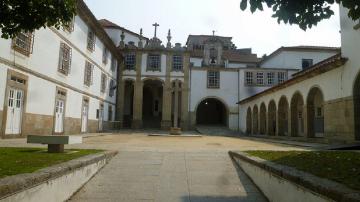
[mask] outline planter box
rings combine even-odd
[[[360,202],[360,192],[349,188],[341,184],[306,173],[293,168],[273,163],[260,158],[254,157],[242,152],[229,152],[230,156],[235,162],[252,180],[269,200],[269,201],[280,202],[324,202],[331,201],[354,202]]]
[[[55,202],[66,201],[102,168],[117,152],[105,152],[86,156],[40,170],[33,173],[25,174],[21,174],[0,179],[0,201],[3,202],[17,201],[22,202]]]

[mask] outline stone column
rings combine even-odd
[[[136,57],[136,80],[134,83],[134,89],[133,108],[133,114],[132,127],[133,129],[137,129],[142,128],[142,122],[143,94],[143,83],[141,79],[141,68],[142,52],[137,52]]]
[[[173,126],[174,128],[178,128],[178,119],[179,103],[179,82],[177,81],[175,82],[174,95],[174,122]]]
[[[303,136],[306,138],[308,138],[308,118],[307,113],[308,115],[307,107],[308,106],[304,104],[303,107],[303,123],[304,127]]]
[[[171,83],[170,79],[171,65],[171,60],[172,56],[169,52],[166,56],[166,74],[165,81],[163,87],[163,97],[162,114],[161,129],[164,130],[169,130],[171,127],[171,114],[172,100]]]
[[[125,91],[124,84],[125,84],[122,79],[122,72],[124,64],[122,63],[118,66],[120,67],[117,71],[117,80],[116,97],[116,101],[115,118],[116,122],[114,126],[115,129],[119,129],[123,127],[123,115],[124,93],[124,89]]]
[[[189,53],[185,53],[184,55],[183,62],[184,82],[182,83],[181,90],[181,121],[180,125],[183,130],[187,130],[189,129],[191,124],[189,121],[189,115],[190,111],[189,106],[189,89],[190,89],[189,85],[190,65],[190,57]]]
[[[279,111],[278,107],[276,113],[275,111],[276,115],[276,120],[275,121],[276,125],[275,134],[273,135],[278,136],[281,134],[279,134],[280,130],[280,124],[279,126],[280,120]]]

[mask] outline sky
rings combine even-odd
[[[252,48],[254,52],[260,57],[264,54],[269,54],[282,46],[312,45],[315,46],[327,46],[340,47],[340,33],[339,10],[337,5],[332,6],[335,14],[332,18],[322,21],[315,27],[305,32],[296,25],[292,25],[278,24],[276,19],[271,17],[272,13],[268,8],[262,12],[256,12],[253,14],[248,10],[244,11],[240,10],[240,0],[100,0],[85,0],[85,2],[93,13],[99,19],[107,19],[121,26],[134,32],[139,33],[140,28],[143,28],[144,36],[152,38],[154,34],[154,27],[151,25],[156,22],[160,24],[158,31],[158,37],[166,44],[167,40],[166,38],[168,30],[171,29],[173,44],[177,42],[185,44],[189,34],[198,35],[202,34],[211,35],[214,29],[216,35],[233,37],[233,42],[239,48]]]

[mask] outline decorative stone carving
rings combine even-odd
[[[139,40],[138,44],[138,48],[143,48],[143,44],[142,40],[143,34],[143,30],[141,27],[140,32]]]
[[[120,47],[121,48],[125,48],[125,44],[124,40],[125,38],[125,34],[123,30],[120,36],[121,40],[119,45]]]
[[[166,48],[167,47],[169,50],[171,47],[171,39],[172,39],[171,35],[171,31],[169,28],[167,39],[168,40]]]

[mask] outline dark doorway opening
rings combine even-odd
[[[203,100],[199,105],[196,112],[197,122],[198,125],[220,125],[227,126],[227,110],[224,104],[220,101],[214,98],[210,98]]]

